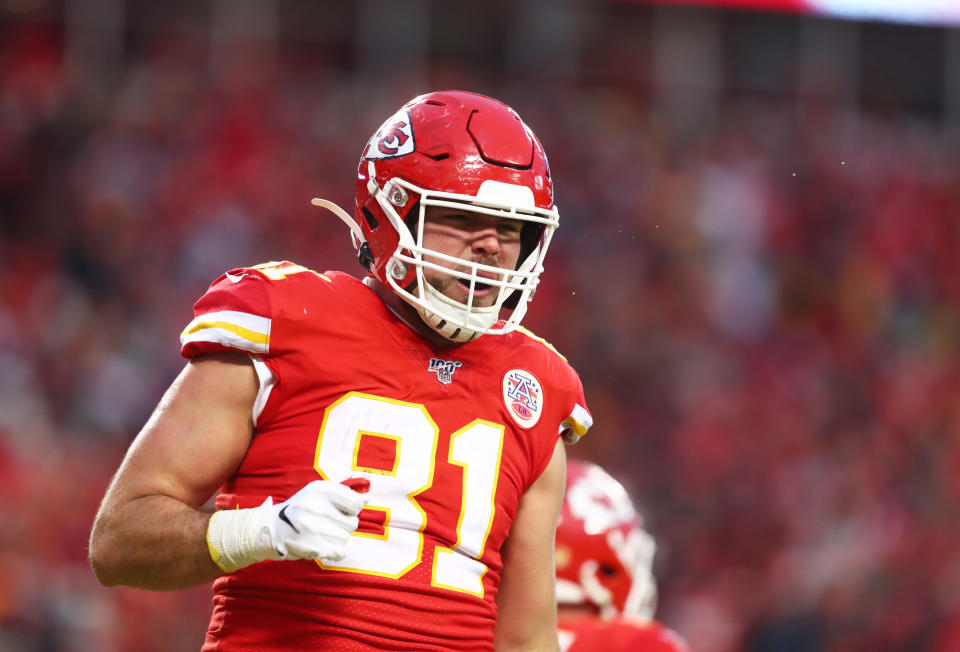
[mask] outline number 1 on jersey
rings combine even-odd
[[[432,585],[466,592],[482,597],[483,593],[482,579],[487,567],[476,559],[482,554],[492,523],[495,509],[494,501],[499,473],[504,431],[504,426],[477,419],[451,436],[448,461],[463,468],[462,506],[457,529],[458,540],[452,549],[438,546],[434,553]]]

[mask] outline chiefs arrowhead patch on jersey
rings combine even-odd
[[[513,369],[505,373],[502,384],[503,397],[507,410],[516,423],[523,428],[531,428],[537,424],[543,411],[543,395],[542,386],[538,379],[531,372],[521,369]]]
[[[415,141],[410,116],[406,110],[400,110],[384,122],[371,139],[364,151],[363,159],[370,160],[376,160],[399,157],[415,152]]]

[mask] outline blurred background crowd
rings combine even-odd
[[[181,366],[178,338],[195,300],[222,271],[274,259],[360,274],[344,225],[308,202],[317,195],[350,207],[357,159],[368,137],[401,103],[426,90],[457,88],[489,94],[515,107],[545,144],[556,182],[561,224],[526,325],[555,344],[580,372],[597,427],[569,453],[601,463],[628,487],[658,543],[659,616],[701,652],[960,651],[960,211],[960,38],[957,28],[844,21],[785,13],[618,2],[276,1],[1,0],[0,22],[0,650],[198,650],[210,611],[208,587],[170,594],[101,588],[86,565],[86,541],[98,500],[132,438]]]

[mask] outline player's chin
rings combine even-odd
[[[474,308],[486,308],[494,305],[495,301],[495,296],[485,296],[481,297],[475,296],[470,304],[468,304],[469,294],[465,292],[456,292],[452,293],[446,293],[447,297],[459,303],[466,305],[470,305]]]
[[[428,277],[427,281],[438,291],[450,299],[459,303],[467,305],[470,298],[470,283],[462,279],[448,277],[441,279]],[[496,302],[498,291],[496,287],[485,285],[479,282],[474,288],[472,307],[477,308],[483,308],[493,306]]]
[[[486,297],[481,300],[475,298],[472,304],[474,308],[487,308],[493,306],[495,302],[495,298],[491,297]],[[464,303],[466,302],[464,299]]]

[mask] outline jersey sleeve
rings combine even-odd
[[[577,373],[564,356],[550,343],[523,327],[517,327],[516,332],[542,345],[541,352],[546,358],[547,377],[555,378],[561,399],[559,425],[556,433],[568,444],[575,443],[588,432],[593,423],[593,419],[586,402],[582,383]]]
[[[194,318],[180,334],[181,354],[186,358],[191,359],[199,355],[229,351],[251,354],[265,358],[271,354],[271,342],[272,312],[265,279],[257,273],[248,269],[236,269],[226,273],[216,280],[194,305]]]
[[[570,394],[571,398],[566,416],[562,420],[559,427],[559,434],[567,444],[575,443],[588,432],[593,423],[593,418],[587,406],[581,381],[576,373],[572,368],[568,367],[570,375]]]

